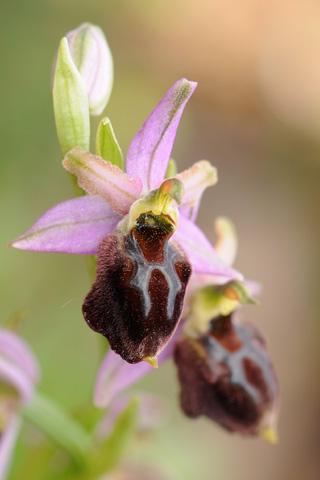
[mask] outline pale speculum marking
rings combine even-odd
[[[270,370],[268,355],[264,352],[262,348],[257,347],[252,341],[253,339],[253,333],[242,325],[233,325],[239,338],[244,345],[235,352],[229,352],[226,348],[222,346],[218,340],[211,336],[207,336],[205,340],[209,343],[208,350],[210,355],[215,361],[225,363],[230,372],[230,383],[232,384],[241,386],[253,399],[257,404],[260,399],[260,394],[258,390],[248,382],[243,367],[243,359],[248,358],[254,361],[254,363],[260,367],[263,373],[264,378],[273,394],[276,390],[276,382]]]
[[[156,270],[160,271],[163,275],[168,285],[167,312],[167,316],[169,320],[173,316],[176,296],[182,288],[181,282],[175,269],[175,263],[179,256],[179,254],[170,246],[169,241],[165,242],[163,253],[163,264],[158,263],[148,262],[145,258],[136,239],[132,236],[129,237],[126,251],[133,261],[136,270],[134,275],[129,284],[138,289],[142,296],[144,309],[144,314],[147,318],[152,307],[152,303],[148,289],[152,272]]]

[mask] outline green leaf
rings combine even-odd
[[[108,161],[122,169],[124,167],[123,163],[123,159],[122,152],[120,148],[119,144],[115,136],[114,131],[109,118],[105,117],[100,121],[97,131],[96,138],[96,155],[101,156],[104,160]]]
[[[53,91],[53,97],[54,111],[57,131],[60,145],[63,156],[74,147],[79,146],[87,151],[89,150],[90,132],[90,125],[88,99],[85,87],[79,72],[73,63],[66,38],[62,38],[59,49],[55,73]]]
[[[30,405],[26,406],[23,410],[23,416],[29,421],[35,425],[54,440],[54,442],[68,454],[78,467],[84,468],[88,462],[88,458],[92,444],[91,438],[86,431],[59,406],[46,396],[38,392]]]
[[[98,477],[112,470],[119,462],[133,438],[137,426],[139,402],[137,397],[133,397],[127,407],[118,417],[113,431],[109,437],[105,441],[102,445],[97,456],[93,460],[93,464],[89,471],[92,472]]]

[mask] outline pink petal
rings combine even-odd
[[[102,408],[106,407],[115,396],[121,391],[137,381],[142,377],[154,369],[146,362],[141,362],[137,364],[130,364],[124,361],[120,356],[110,349],[104,358],[99,369],[96,380],[94,394],[94,405],[97,407]]]
[[[130,395],[126,394],[122,396],[115,399],[108,408],[107,413],[103,420],[98,424],[97,433],[101,440],[108,437],[112,432],[115,426],[116,421],[119,416],[128,406],[132,397]]]
[[[0,439],[0,480],[5,480],[8,474],[12,459],[13,450],[20,430],[21,425],[21,421],[19,417],[16,416],[11,419],[9,426],[2,432]]]
[[[215,249],[217,253],[223,262],[227,265],[231,266],[233,263],[236,256],[238,245],[238,241],[236,232],[235,228],[233,224],[228,218],[224,217],[218,217],[215,221],[214,226],[217,237],[215,244]]]
[[[187,205],[192,207],[196,205],[201,197],[204,191],[207,187],[215,185],[218,181],[217,172],[216,168],[211,165],[209,161],[203,160],[196,163],[190,168],[176,175],[175,178],[179,179],[183,184],[185,193],[182,200],[182,205]]]
[[[246,278],[244,282],[245,285],[248,289],[253,297],[258,297],[262,295],[263,291],[263,286],[260,282],[252,280],[247,280]]]
[[[91,195],[99,195],[107,201],[116,214],[124,215],[128,213],[131,205],[139,196],[142,188],[142,184],[140,178],[132,178],[118,167],[100,157],[91,154],[83,150],[79,147],[76,147],[66,154],[63,164],[66,169],[78,177],[78,184],[87,192]]]
[[[112,232],[119,221],[120,217],[114,213],[108,203],[99,196],[83,196],[66,201],[57,205],[49,210],[28,230],[23,234],[12,241],[8,246],[20,249],[36,251],[66,253],[95,255],[102,240],[108,233]]]
[[[201,196],[198,201],[194,206],[182,205],[179,209],[180,214],[182,215],[193,222],[196,220],[197,216],[201,201]]]
[[[145,375],[155,370],[146,362],[141,362],[137,364],[130,364],[125,361],[118,355],[110,349],[107,353],[102,362],[99,369],[96,380],[94,392],[94,405],[99,408],[105,408],[117,394],[136,382]],[[169,358],[172,354],[173,342],[171,341],[167,347],[163,350],[159,356],[158,363],[159,365]]]
[[[211,165],[208,161],[203,160],[196,163],[190,168],[176,175],[176,177],[183,182],[185,194],[182,200],[182,206],[178,209],[182,215],[194,222],[196,219],[203,193],[207,187],[215,185],[218,179],[216,168]]]
[[[138,177],[142,180],[144,189],[148,191],[157,187],[164,178],[167,168],[177,129],[185,106],[197,86],[197,83],[189,81],[183,78],[173,85],[147,119],[142,128],[135,137],[130,145],[127,157],[127,172],[133,177]]]
[[[4,356],[8,359],[19,368],[28,376],[32,383],[38,382],[39,377],[39,365],[37,360],[33,353],[29,347],[19,336],[8,330],[0,329],[0,356]]]
[[[139,411],[138,426],[139,430],[147,430],[163,426],[166,420],[167,414],[164,403],[161,398],[155,395],[143,392],[139,396]],[[114,400],[108,408],[106,416],[103,419],[98,425],[96,434],[102,439],[108,437],[112,432],[115,426],[116,421],[119,416],[128,406],[133,395],[127,394],[123,394]]]
[[[26,374],[22,369],[13,364],[7,359],[0,356],[0,379],[11,385],[19,392],[20,398],[22,403],[29,403],[32,399],[34,391],[34,385],[30,378]]]
[[[222,262],[212,246],[201,230],[191,221],[181,215],[180,215],[178,228],[173,237],[173,241],[175,241],[179,244],[186,254],[193,267],[195,273],[216,275],[219,276],[227,277],[228,279],[243,280],[243,275],[226,265]]]
[[[143,392],[140,397],[140,417],[139,426],[141,430],[145,430],[162,427],[166,422],[168,418],[168,413],[163,399],[156,395],[148,393]]]

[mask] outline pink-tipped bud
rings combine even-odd
[[[68,45],[72,60],[80,74],[88,97],[90,115],[100,115],[104,109],[109,99],[111,93],[113,82],[113,61],[110,49],[104,34],[100,27],[89,23],[85,23],[66,34]]]

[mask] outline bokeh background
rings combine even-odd
[[[280,444],[274,447],[259,439],[243,439],[225,432],[205,419],[194,421],[185,418],[179,410],[176,371],[170,364],[141,381],[139,388],[158,393],[164,399],[169,417],[168,424],[133,449],[134,459],[160,468],[173,479],[265,480],[275,478],[283,480],[318,479],[320,475],[319,262],[320,227],[319,222],[320,198],[320,3],[316,0],[127,0],[0,0],[1,38],[1,153],[0,256],[1,323],[22,308],[25,315],[20,331],[30,342],[42,365],[41,390],[51,395],[61,404],[73,408],[90,399],[100,354],[97,336],[86,327],[81,314],[81,303],[90,286],[83,257],[7,250],[7,242],[25,230],[47,209],[57,203],[72,197],[72,190],[63,168],[55,130],[50,87],[52,60],[60,38],[69,30],[86,20],[99,24],[105,32],[114,55],[115,81],[112,97],[106,109],[124,152],[147,116],[171,85],[183,76],[200,83],[187,107],[179,129],[173,155],[182,170],[203,157],[218,167],[219,183],[205,194],[198,221],[210,239],[214,241],[213,218],[222,214],[232,218],[238,230],[240,247],[236,265],[248,278],[260,280],[265,285],[260,308],[247,307],[242,314],[255,321],[267,334],[281,389]],[[18,457],[11,474],[12,479],[32,477],[21,476]],[[22,434],[18,449],[22,451],[28,438]]]

